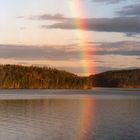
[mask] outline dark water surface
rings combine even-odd
[[[113,89],[105,89],[97,90],[99,89],[91,91],[47,91],[31,90],[30,91],[24,90],[0,90],[0,140],[140,140],[140,99],[139,90],[135,91],[131,90],[127,90],[123,91],[121,89],[117,90]],[[66,92],[69,95],[65,95]]]

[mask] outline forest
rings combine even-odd
[[[109,71],[102,73],[90,76],[90,79],[91,77],[93,87],[110,87],[127,88],[140,88],[140,69],[135,69],[131,70],[123,70]]]
[[[64,71],[58,70],[53,68],[45,67],[28,66],[12,65],[0,65],[0,88],[3,89],[86,89],[91,88],[91,84],[89,80],[89,77],[80,77],[74,74]]]
[[[109,71],[98,74],[92,75],[87,77],[83,77],[64,71],[48,67],[27,66],[13,65],[0,65],[0,88],[3,89],[90,89],[96,87],[109,87],[130,88],[140,88],[140,69],[126,70]]]

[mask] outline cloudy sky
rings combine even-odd
[[[87,75],[93,73],[97,73],[109,70],[133,68],[140,68],[140,0],[0,0],[0,64],[12,64],[29,65],[48,66],[69,71],[81,75]]]

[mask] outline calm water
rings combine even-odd
[[[140,140],[140,99],[139,90],[135,91],[126,89],[125,91],[121,90],[111,89],[98,89],[90,91],[64,91],[49,91],[41,90],[43,91],[35,90],[0,90],[0,140]]]

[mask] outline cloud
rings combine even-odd
[[[140,42],[132,41],[121,41],[119,42],[109,42],[105,43],[107,42],[100,43],[100,45],[96,46],[95,51],[96,49],[95,53],[96,51],[96,55],[115,55],[130,56],[140,56]]]
[[[15,18],[20,19],[36,20],[45,20],[58,21],[62,21],[70,19],[70,18],[65,17],[61,14],[59,13],[55,13],[57,14],[43,14],[39,15],[25,16],[18,16]]]
[[[137,2],[137,4],[126,6],[121,9],[122,10],[117,11],[118,14],[122,16],[140,16],[140,3],[138,4]]]
[[[21,30],[25,30],[27,28],[23,26],[19,28]]]
[[[113,18],[96,18],[80,19],[81,18],[74,19],[76,18],[65,20],[67,21],[60,21],[60,22],[49,25],[42,25],[42,28],[57,29],[64,29],[71,30],[78,29],[90,31],[110,32],[114,32],[125,33],[126,35],[130,34],[132,35],[139,34],[140,32],[140,17],[115,17]],[[76,26],[74,22],[75,20],[79,21],[82,25],[82,23],[87,23],[86,26]]]
[[[34,16],[30,16],[29,19],[30,19],[33,20],[31,19],[38,20],[56,20],[57,21],[66,20],[69,18],[64,17],[62,14],[58,13],[53,15],[51,14],[45,14]]]
[[[116,42],[95,42],[97,43],[93,42],[87,42],[87,44],[85,44],[88,51],[89,50],[90,50],[90,54],[88,55],[94,55],[92,56],[97,55],[101,56],[105,55],[103,56],[108,55],[114,55],[118,56],[116,55],[127,56],[140,56],[140,42],[138,41],[120,41]]]
[[[76,44],[69,45],[55,46],[37,46],[17,45],[2,45],[1,43],[0,48],[0,58],[2,59],[6,59],[25,60],[43,60],[52,61],[56,60],[60,61],[64,60],[67,61],[80,60],[81,58],[80,51],[81,53],[81,46]],[[89,57],[89,59],[96,55],[99,56],[104,55],[113,55],[132,56],[140,56],[140,42],[132,41],[122,41],[120,42],[96,42],[90,43],[92,42],[86,44],[87,49],[90,50]],[[102,63],[104,62],[100,60],[97,62]]]
[[[134,52],[130,51],[121,51],[117,50],[119,51],[98,51],[97,50],[96,55],[117,55],[130,56],[139,56],[140,55],[140,51],[132,51]]]
[[[41,46],[43,47],[38,46],[34,46],[20,45],[2,45],[1,43],[0,48],[0,58],[9,59],[27,60],[71,60],[80,58],[80,54],[76,51],[72,51],[64,48],[67,46]]]
[[[114,4],[119,3],[127,0],[93,0],[91,1],[100,3],[102,2],[108,4]]]
[[[34,20],[41,20],[55,21],[55,23],[40,26],[43,28],[52,29],[57,29],[74,30],[78,29],[83,30],[91,31],[108,32],[115,32],[124,33],[128,36],[134,36],[139,34],[140,32],[140,17],[130,17],[124,16],[120,17],[104,18],[74,18],[66,17],[63,15],[59,13],[53,15],[49,14],[45,14],[33,16],[28,17],[20,16],[16,18],[20,18]],[[127,14],[125,13],[130,13],[127,9],[131,9],[126,7],[126,11],[125,9],[121,12],[122,11],[118,11],[117,13],[121,13],[125,15]],[[82,24],[80,25],[82,26],[76,26],[75,22],[73,21],[77,21]],[[135,11],[135,15],[137,10],[137,12],[138,12],[140,8],[136,8],[138,9]],[[83,25],[84,22],[84,27]],[[134,10],[130,10],[132,11]]]
[[[24,16],[17,16],[16,18],[20,19],[24,19],[26,17]]]
[[[0,63],[7,63],[27,65],[33,65],[44,66],[44,65],[56,67],[60,69],[65,69],[65,70],[79,74],[84,74],[82,73],[85,66],[81,66],[81,51],[80,47],[82,47],[75,44],[71,44],[59,46],[60,45],[50,46],[38,46],[16,45],[5,45],[1,44],[0,47]],[[83,58],[87,61],[91,61],[91,68],[95,66],[97,67],[92,69],[96,69],[99,72],[107,70],[116,68],[120,68],[120,64],[122,68],[124,68],[130,66],[139,66],[140,46],[140,42],[130,41],[123,41],[119,42],[87,42],[86,47],[89,47],[91,51],[88,55],[91,57],[87,58]]]

